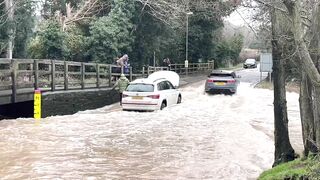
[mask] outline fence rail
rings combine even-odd
[[[191,63],[187,69],[183,64],[173,64],[169,67],[153,67],[143,68],[141,74],[133,74],[131,66],[130,68],[125,70],[117,66],[108,64],[78,62],[42,59],[0,59],[0,96],[11,96],[11,101],[12,103],[16,102],[17,95],[27,89],[32,92],[35,89],[39,89],[42,91],[47,91],[68,90],[79,89],[98,88],[111,87],[117,78],[123,71],[129,78],[131,82],[134,79],[148,75],[155,71],[164,70],[169,70],[174,71],[180,74],[185,74],[212,69],[213,69],[213,63]]]

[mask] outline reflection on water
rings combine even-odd
[[[0,179],[53,179],[57,178],[66,179],[255,179],[263,170],[271,167],[273,160],[273,92],[266,90],[254,89],[245,84],[240,85],[238,94],[233,96],[216,95],[212,96],[203,93],[203,83],[201,82],[182,89],[183,103],[166,109],[162,111],[147,113],[127,112],[117,111],[117,107],[111,106],[91,111],[82,112],[69,116],[59,116],[42,119],[38,124],[32,119],[23,119],[0,121]],[[298,94],[288,94],[288,103],[290,124],[295,148],[302,148],[299,119]]]

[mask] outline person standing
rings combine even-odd
[[[120,77],[112,88],[113,89],[117,87],[118,91],[119,91],[119,95],[120,105],[122,105],[122,95],[124,90],[125,92],[125,90],[129,84],[129,81],[124,74],[121,74]]]
[[[129,58],[127,54],[125,54],[116,61],[117,65],[118,67],[119,65],[120,71],[118,72],[123,73],[124,71],[124,67],[126,67],[128,63]]]
[[[169,58],[168,57],[163,60],[164,65],[168,67],[170,70],[171,63]]]
[[[118,66],[121,66],[122,67],[128,64],[128,62],[129,58],[127,54],[124,54],[123,56],[116,61]]]

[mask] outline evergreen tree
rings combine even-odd
[[[128,0],[115,0],[113,6],[109,15],[100,18],[90,27],[91,43],[91,48],[90,50],[94,61],[108,63],[112,63],[114,58],[131,51],[131,46],[133,42],[134,38],[131,33],[133,26],[131,19],[132,19],[134,8],[134,1]]]
[[[150,15],[149,13],[140,14],[138,10],[136,17],[139,17],[135,21],[136,27],[134,32],[135,38],[133,46],[134,51],[132,52],[133,56],[132,56],[135,61],[134,65],[140,66],[143,65],[153,65],[153,59],[155,55],[157,65],[162,65],[162,59],[168,57],[173,61],[177,63],[180,58],[178,53],[180,45],[183,47],[179,42],[181,40],[180,33],[179,29],[168,25]],[[137,9],[141,9],[141,7],[137,7]]]
[[[65,59],[65,57],[68,52],[68,50],[65,45],[65,33],[63,32],[61,27],[59,23],[55,20],[46,20],[41,26],[37,36],[33,38],[29,46],[29,52],[31,57],[36,58],[57,59]]]
[[[26,46],[32,35],[35,24],[35,11],[36,1],[30,0],[22,0],[17,2],[13,1],[14,6],[12,7],[14,11],[13,19],[11,22],[8,18],[8,14],[5,7],[4,3],[0,3],[0,56],[4,58],[6,54],[9,36],[8,31],[9,27],[12,31],[13,43],[13,58],[19,58],[26,57]]]
[[[15,15],[16,22],[15,26],[16,28],[15,33],[14,46],[13,53],[15,58],[23,58],[27,57],[27,45],[30,40],[31,39],[34,32],[35,22],[35,8],[36,4],[35,1],[25,1],[25,4],[17,9],[16,8]]]

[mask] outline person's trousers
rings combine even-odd
[[[122,93],[120,91],[119,96],[120,105],[122,105]]]

